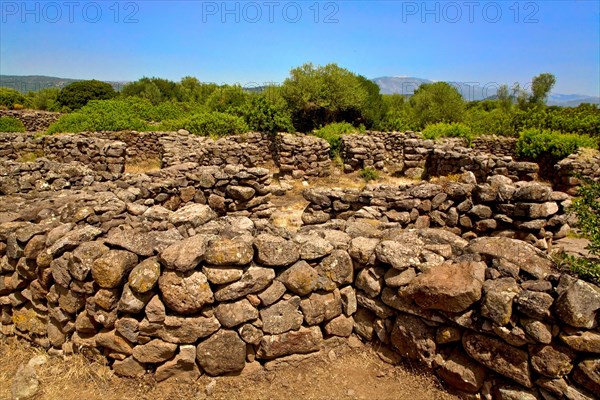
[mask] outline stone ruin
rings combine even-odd
[[[453,146],[452,155],[441,154],[443,146],[420,139],[413,133],[390,134],[403,140],[383,144],[384,153],[351,151],[359,146],[345,145],[344,165],[353,167],[390,168],[392,158],[401,171],[435,165],[465,160],[450,173],[466,172],[459,181],[424,182],[404,187],[369,185],[362,190],[311,188],[302,192],[308,204],[297,232],[272,225],[272,196],[282,191],[263,164],[274,163],[284,176],[305,179],[329,173],[328,144],[313,137],[279,135],[272,140],[259,133],[218,140],[192,137],[183,133],[91,133],[38,138],[25,134],[0,134],[0,333],[30,340],[56,354],[82,353],[105,357],[117,375],[136,377],[152,372],[157,380],[191,381],[204,374],[213,376],[240,372],[245,368],[276,368],[286,361],[303,359],[353,335],[382,347],[381,357],[394,365],[408,358],[428,367],[450,388],[468,397],[477,395],[489,399],[591,399],[600,397],[600,287],[560,272],[548,252],[556,240],[565,236],[576,221],[568,212],[571,196],[534,181],[540,169],[500,152],[483,160],[483,153]],[[144,156],[160,157],[163,169],[141,174],[124,174],[126,161]],[[345,142],[371,141],[381,150],[379,135],[347,138]],[[27,163],[20,159],[26,152],[45,156]]]

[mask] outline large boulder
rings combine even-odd
[[[330,255],[324,258],[315,268],[318,274],[317,283],[317,288],[324,290],[331,291],[342,285],[353,283],[353,277],[354,269],[352,260],[346,251],[340,250],[333,250]]]
[[[318,351],[323,339],[320,326],[314,326],[309,328],[302,327],[297,331],[291,331],[276,335],[267,335],[262,338],[257,353],[257,357],[263,359],[272,359],[293,354],[305,354]]]
[[[261,309],[260,312],[261,319],[263,323],[263,331],[268,334],[280,334],[291,330],[295,330],[299,329],[303,321],[303,314],[298,310],[301,302],[300,297],[294,296],[287,300],[282,300],[266,308]]]
[[[407,357],[413,360],[418,360],[431,367],[436,353],[435,333],[435,329],[427,325],[419,318],[411,315],[403,314],[399,314],[396,318],[396,320],[390,336],[390,341],[392,345],[402,356]]]
[[[191,270],[197,267],[202,260],[206,251],[209,240],[214,238],[214,236],[208,235],[196,235],[172,244],[160,253],[159,257],[161,262],[166,268],[183,272]]]
[[[486,280],[483,287],[483,297],[481,307],[481,312],[483,316],[490,319],[500,326],[506,325],[511,320],[513,300],[520,291],[519,286],[514,278],[509,277],[495,280]]]
[[[250,263],[254,256],[254,250],[251,243],[238,239],[233,239],[221,238],[219,239],[214,239],[209,242],[204,257],[205,261],[209,264],[220,266],[229,265],[245,265]]]
[[[258,310],[247,299],[243,299],[236,302],[230,303],[220,303],[215,309],[215,315],[219,321],[224,327],[229,328],[236,326],[248,321],[258,318]]]
[[[138,362],[145,363],[161,363],[171,358],[175,353],[178,347],[177,344],[169,343],[159,339],[155,339],[143,345],[138,345],[133,348],[133,356]]]
[[[462,391],[469,393],[478,393],[483,386],[486,375],[486,370],[479,364],[474,361],[466,355],[460,349],[455,349],[450,356],[436,372],[445,381],[452,386]]]
[[[196,359],[198,363],[207,374],[213,376],[242,371],[245,366],[246,354],[246,344],[235,331],[225,330],[222,329],[207,339],[201,342],[196,348]]]
[[[478,362],[496,372],[507,377],[524,386],[530,388],[532,387],[531,373],[529,367],[529,356],[527,352],[512,346],[502,340],[471,332],[467,332],[463,337],[463,346],[469,356]]]
[[[561,320],[574,327],[591,329],[595,327],[597,323],[596,320],[597,312],[600,308],[600,288],[590,283],[580,280],[574,280],[555,302],[555,312]]]
[[[181,208],[175,212],[169,215],[169,222],[177,226],[183,225],[192,227],[193,228],[203,225],[213,219],[217,217],[217,215],[209,206],[195,203],[191,203]]]
[[[317,286],[318,272],[305,261],[302,260],[297,262],[279,275],[278,279],[291,291],[301,296],[307,295],[316,289]]]
[[[130,288],[138,293],[146,293],[152,290],[158,281],[160,274],[160,265],[156,258],[148,258],[133,268],[129,275],[128,282]]]
[[[110,250],[98,258],[93,262],[91,270],[93,278],[98,285],[103,288],[114,288],[118,286],[126,275],[138,262],[138,257],[133,253],[123,250]]]
[[[462,312],[481,298],[483,282],[485,278],[485,263],[479,262],[464,262],[454,264],[446,263],[430,269],[414,278],[408,285],[406,290],[419,306],[426,309],[434,309],[451,312]]]
[[[214,295],[217,301],[228,301],[240,298],[249,294],[259,292],[269,286],[275,277],[275,271],[270,268],[265,268],[253,265],[247,269],[239,280],[216,290]]]
[[[159,287],[165,304],[172,310],[181,314],[190,314],[200,311],[204,305],[214,302],[214,296],[206,277],[202,272],[198,271],[183,272],[167,270],[159,277]]]
[[[471,253],[480,254],[496,258],[503,258],[520,267],[521,270],[537,279],[544,279],[547,275],[553,271],[554,265],[552,260],[549,256],[533,246],[523,241],[504,237],[484,237],[472,240],[467,247],[466,251]]]
[[[293,264],[300,258],[298,246],[295,242],[282,238],[282,237],[269,234],[260,234],[254,240],[254,245],[257,251],[257,261],[266,266],[275,267],[281,267]]]

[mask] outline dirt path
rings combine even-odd
[[[157,383],[150,376],[140,379],[125,379],[114,376],[108,367],[87,361],[83,356],[77,355],[64,360],[60,357],[50,357],[47,363],[38,369],[41,390],[36,399],[43,400],[134,400],[173,400],[177,399],[196,400],[220,400],[231,399],[240,400],[261,399],[284,400],[301,399],[396,400],[400,399],[421,400],[451,400],[459,398],[442,391],[435,377],[407,366],[393,366],[382,361],[370,346],[362,345],[355,339],[354,348],[344,345],[323,351],[312,356],[298,356],[299,360],[282,364],[270,371],[254,363],[248,365],[241,375],[212,378],[204,375],[193,384]],[[12,378],[20,364],[29,360],[32,356],[45,353],[22,342],[0,339],[0,393],[0,399],[10,399],[10,389]]]

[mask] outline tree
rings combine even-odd
[[[501,109],[505,112],[509,112],[511,110],[512,104],[512,100],[508,86],[509,85],[503,84],[498,88],[497,93],[497,98],[499,103],[500,109]]]
[[[412,113],[419,128],[423,129],[426,125],[441,122],[449,123],[462,121],[464,117],[465,107],[465,102],[458,90],[446,82],[438,82],[430,84],[422,84],[415,92],[409,101]]]
[[[329,64],[325,66],[314,66],[311,62],[290,70],[290,77],[285,80],[282,89],[282,94],[289,106],[292,113],[294,125],[297,130],[306,132],[329,123],[346,121],[355,124],[363,123],[367,118],[365,113],[369,97],[380,94],[370,93],[374,88],[368,86],[362,78],[346,69],[340,67],[335,64]]]
[[[148,99],[155,105],[164,101],[182,101],[182,94],[180,89],[180,85],[172,81],[165,79],[153,77],[154,78],[143,77],[137,81],[127,84],[123,89],[122,94],[127,97],[131,96],[135,96]]]
[[[57,100],[60,93],[60,88],[46,88],[33,92],[33,91],[28,93],[26,103],[28,107],[38,110],[53,111],[60,111],[61,107]]]
[[[243,89],[240,85],[222,85],[212,92],[206,101],[206,105],[213,111],[222,112],[234,112],[244,106],[244,105],[248,100],[250,95],[246,92]]]
[[[25,97],[18,91],[14,89],[8,88],[0,87],[0,107],[4,107],[12,109],[16,103],[22,105],[25,101]]]
[[[554,75],[549,73],[543,73],[533,78],[532,83],[532,94],[529,101],[533,104],[545,104],[548,96],[552,88],[556,84],[556,79]]]
[[[84,106],[91,100],[105,100],[110,99],[116,96],[116,92],[110,84],[96,80],[87,80],[72,83],[64,87],[60,92],[57,98],[58,103],[72,110],[76,110]]]

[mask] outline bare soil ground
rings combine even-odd
[[[259,399],[366,399],[454,400],[459,398],[443,391],[435,377],[408,365],[394,366],[383,362],[372,347],[358,344],[356,339],[354,348],[344,345],[318,353],[301,361],[292,362],[282,365],[271,371],[258,367],[258,363],[248,364],[242,375],[213,378],[204,375],[193,384],[179,384],[171,382],[156,383],[150,375],[139,379],[126,379],[115,376],[109,367],[88,360],[81,355],[66,357],[49,357],[48,362],[37,369],[41,388],[36,399],[41,400],[134,400],[161,400],[188,399],[192,400]],[[11,399],[10,389],[13,377],[21,363],[25,363],[35,355],[45,354],[44,350],[33,347],[26,343],[8,338],[0,341],[0,400]]]

